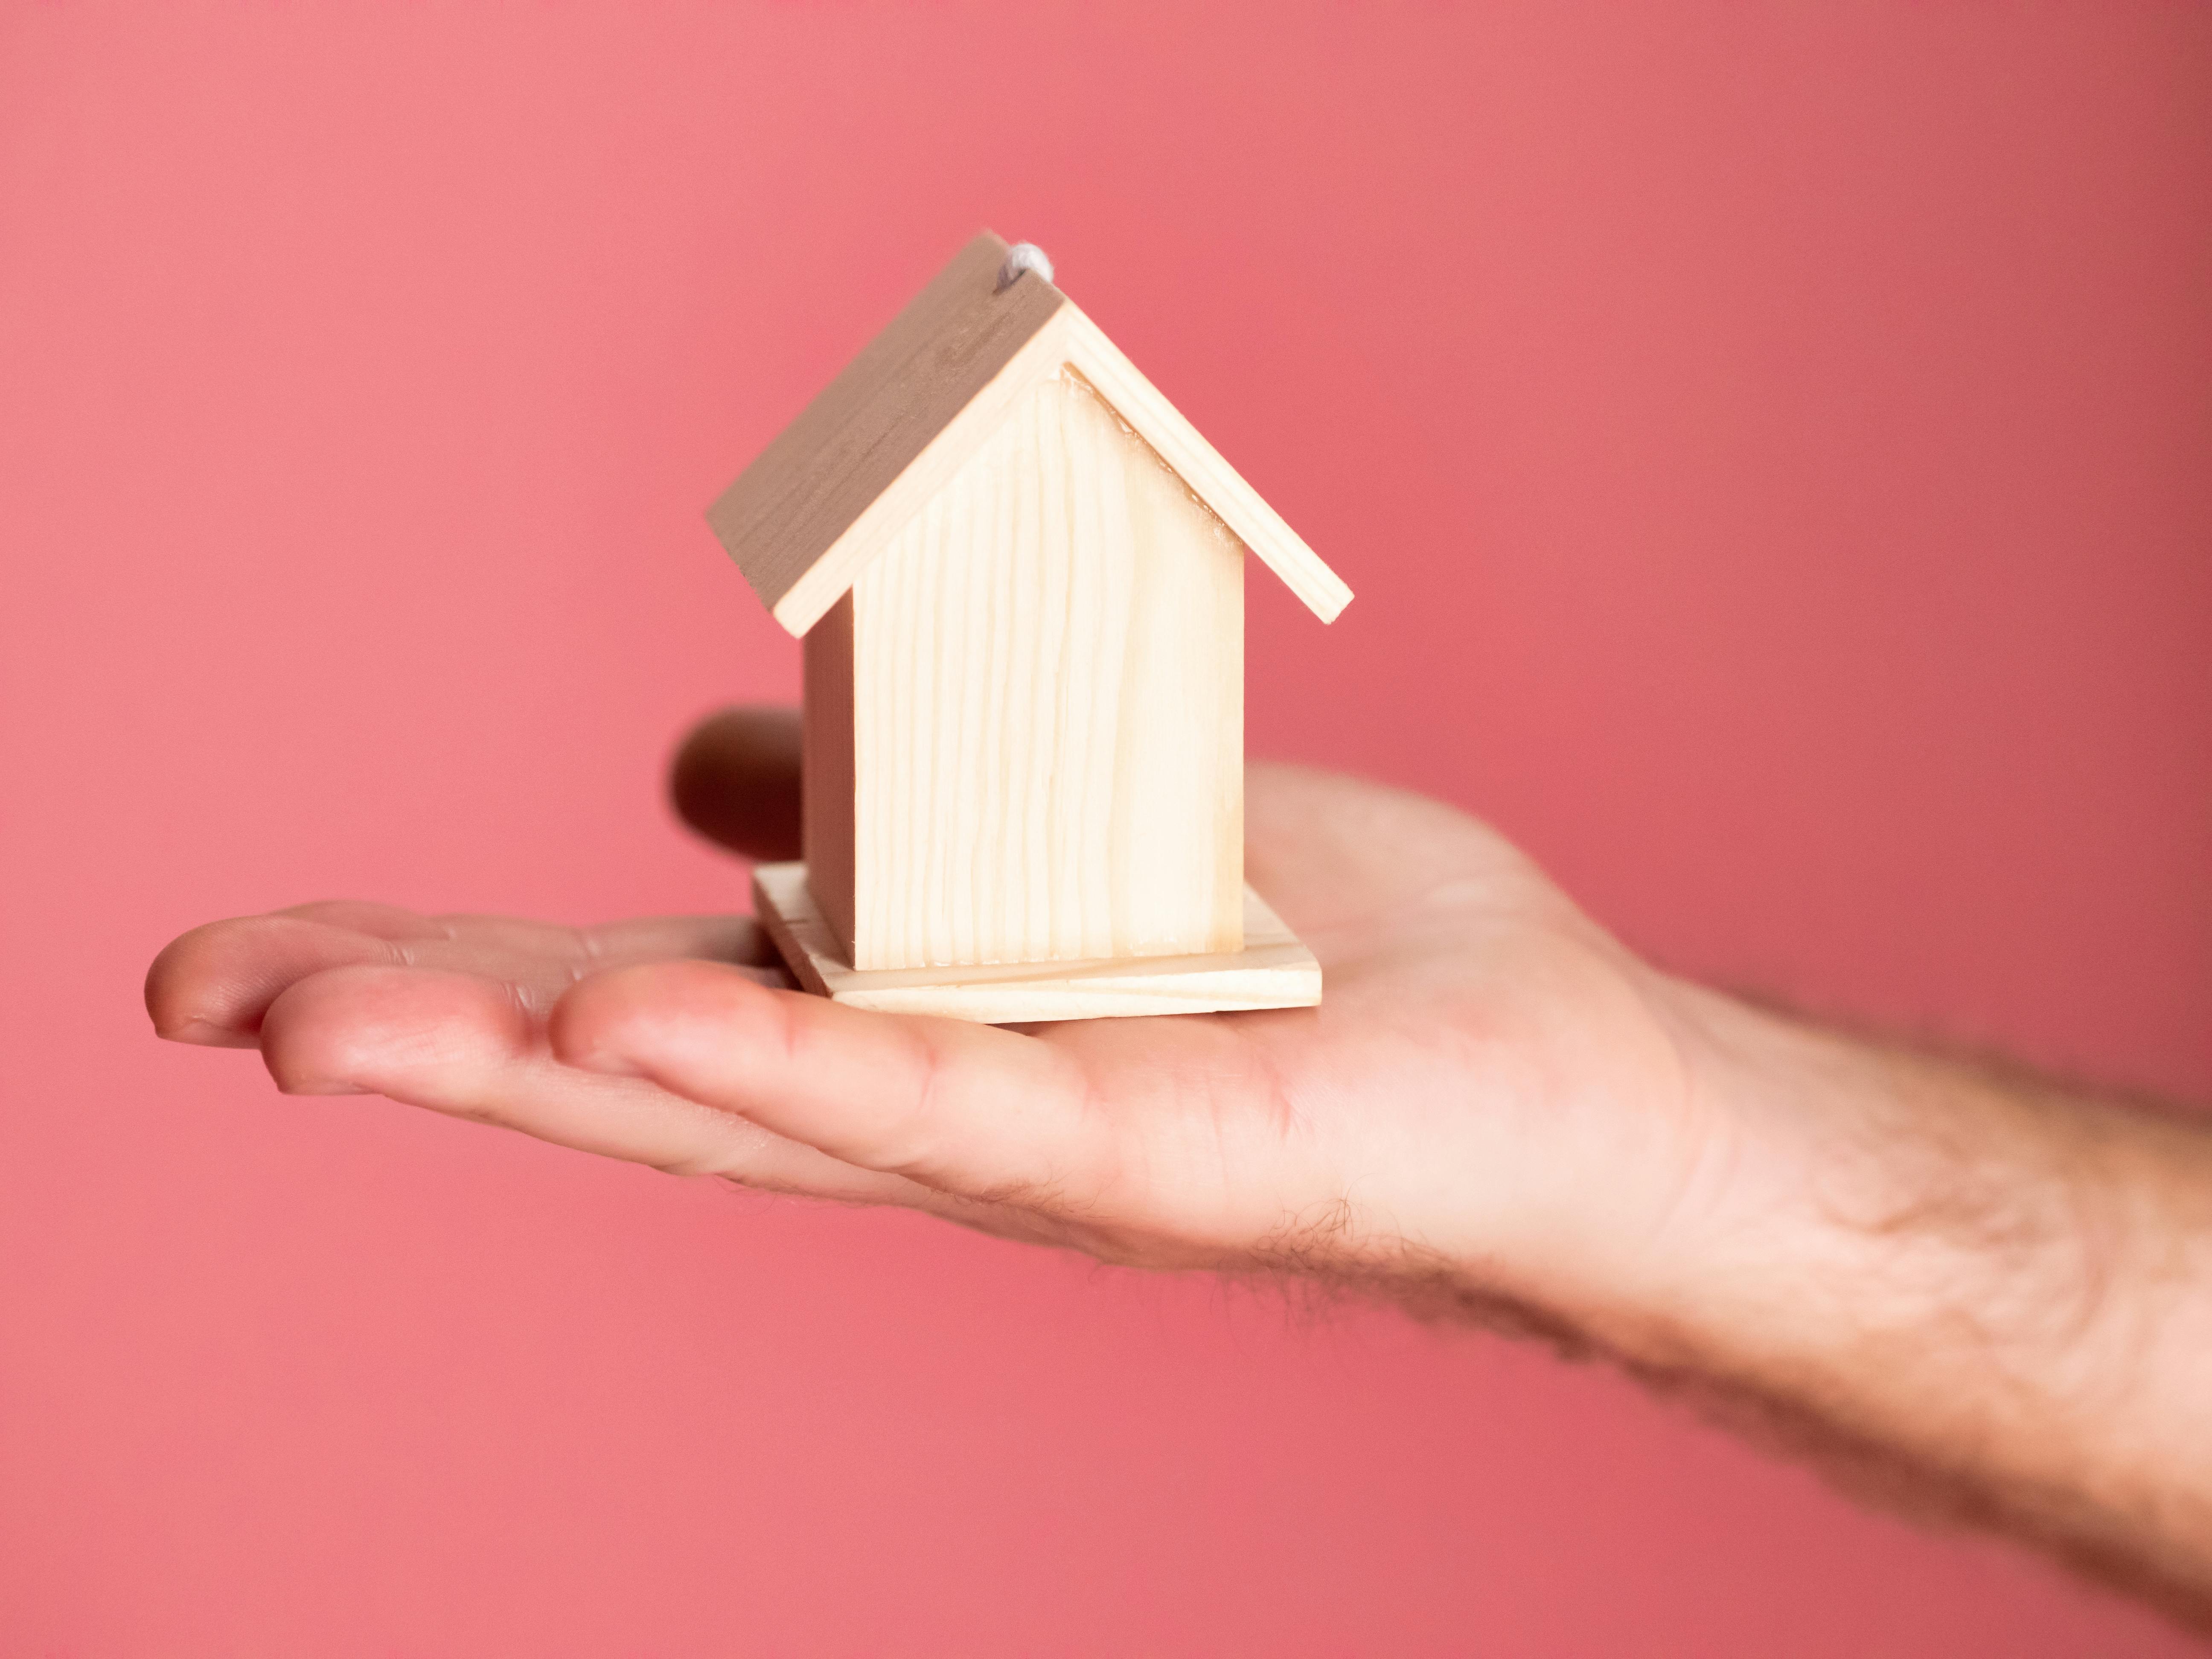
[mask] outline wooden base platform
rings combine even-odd
[[[809,892],[803,861],[758,866],[753,876],[755,913],[805,989],[859,1008],[1000,1024],[1304,1006],[1321,1001],[1322,975],[1314,957],[1249,886],[1245,889],[1244,951],[1226,954],[865,971],[849,966]]]

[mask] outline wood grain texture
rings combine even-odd
[[[1065,304],[1057,289],[1034,273],[998,291],[995,276],[1008,246],[988,231],[975,237],[735,480],[708,511],[709,523],[756,591],[790,632],[803,635],[849,586],[851,579],[997,423],[990,388]],[[1009,397],[1037,377],[1033,365],[1009,380]]]
[[[856,1007],[885,1012],[938,1016],[992,1024],[1314,1006],[1322,1000],[1322,977],[1317,960],[1249,887],[1242,893],[1243,948],[1235,952],[1180,957],[878,971],[858,970],[845,963],[811,894],[804,863],[757,866],[753,878],[754,913],[805,989]]]
[[[848,960],[854,945],[855,817],[854,605],[848,593],[806,635],[803,648],[801,847],[813,882],[813,895]]]
[[[1242,945],[1243,548],[1236,538],[1078,376],[1043,380],[860,580],[851,593],[854,807],[851,963],[865,969],[1233,952]]]

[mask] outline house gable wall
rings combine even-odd
[[[817,898],[861,969],[1236,951],[1242,941],[1243,545],[1079,375],[1064,372],[1030,391],[1000,428],[861,574],[847,599],[807,636],[809,858]],[[844,790],[836,740],[814,732],[837,716],[830,678],[850,662],[850,854],[832,822]],[[842,869],[850,868],[849,913],[838,910]]]

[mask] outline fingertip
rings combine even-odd
[[[565,994],[549,1017],[548,1038],[556,1059],[578,1069],[616,1076],[650,1076],[674,1053],[693,1048],[702,1040],[720,1044],[743,1042],[749,1018],[759,1015],[763,1000],[788,994],[773,991],[742,969],[697,960],[619,968],[582,980]]]
[[[527,1018],[502,984],[472,975],[377,965],[337,967],[297,981],[274,999],[262,1020],[259,1042],[264,1062],[280,1091],[292,1095],[439,1091],[449,1079],[475,1076],[526,1051],[530,1042]]]
[[[270,1005],[287,988],[319,972],[342,965],[392,961],[392,946],[381,939],[306,918],[280,914],[222,920],[191,929],[164,946],[149,966],[143,988],[144,1004],[158,1036],[198,1046],[252,1047],[255,1044]]]
[[[237,977],[239,932],[246,918],[201,925],[180,935],[161,949],[149,965],[143,987],[143,1003],[157,1038],[198,1046],[253,1046],[260,1009],[233,993]]]
[[[149,965],[142,988],[143,1005],[159,1037],[188,1042],[201,1040],[195,1033],[211,1023],[199,1019],[191,1008],[182,1005],[178,993],[184,981],[184,967],[199,947],[199,936],[208,930],[205,926],[187,931],[162,947]]]

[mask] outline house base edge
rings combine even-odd
[[[933,1015],[994,1024],[1309,1006],[1322,1000],[1322,973],[1316,958],[1249,885],[1244,889],[1244,949],[1234,953],[884,970],[851,968],[809,890],[804,861],[757,866],[752,884],[755,915],[804,988],[845,1005],[877,1012]]]

